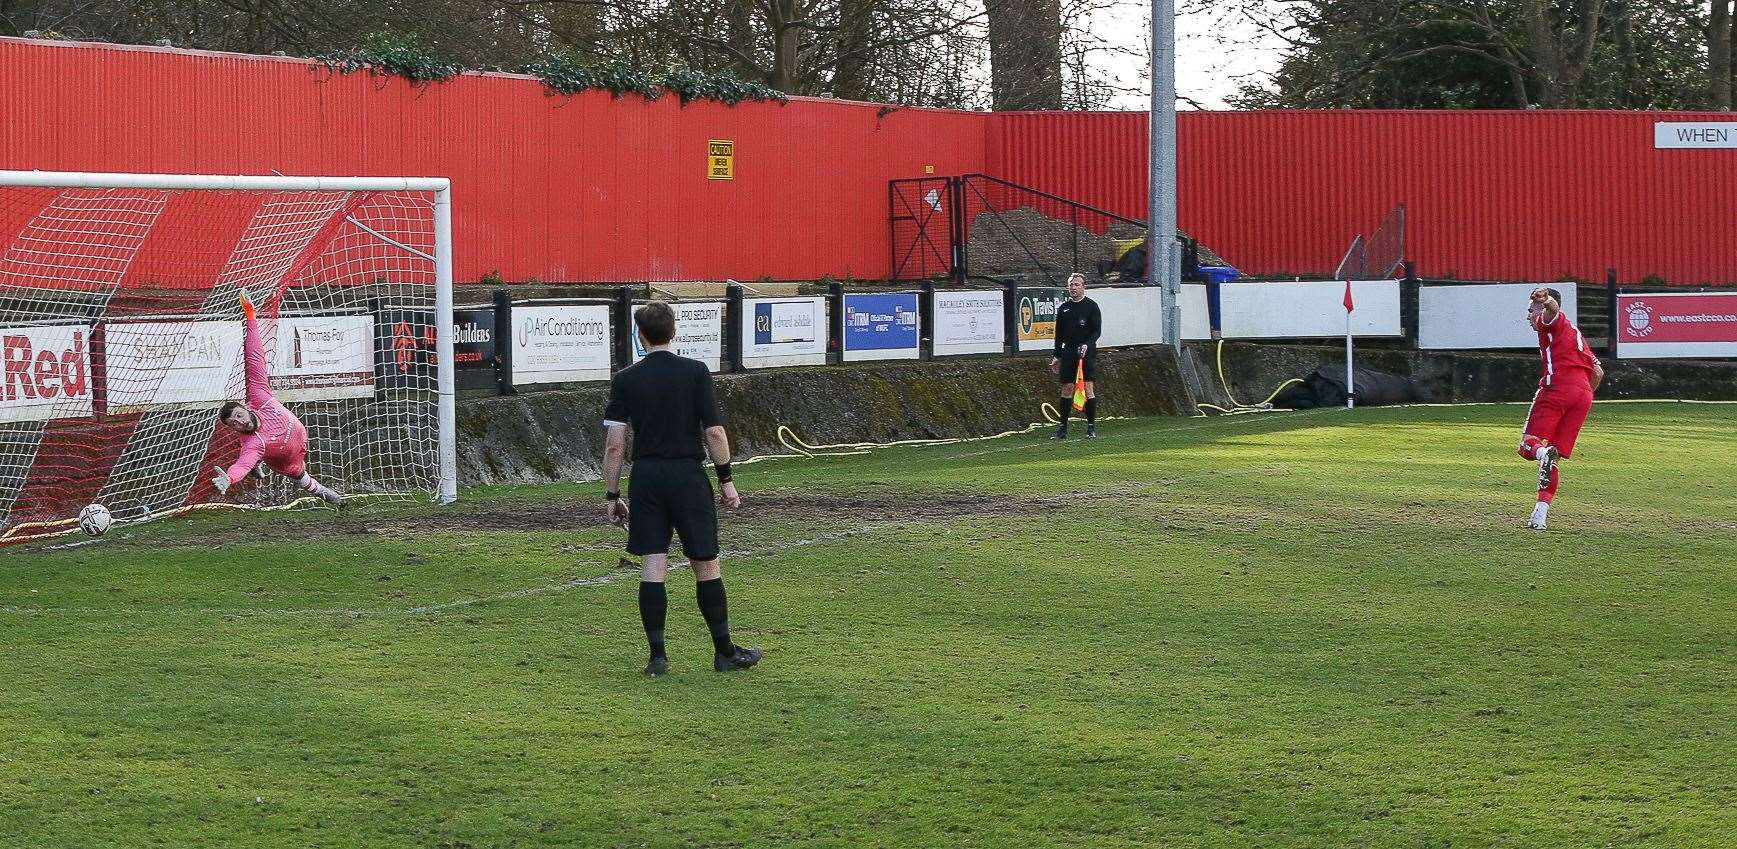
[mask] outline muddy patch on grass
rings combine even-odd
[[[162,546],[204,547],[295,539],[358,537],[405,540],[456,532],[526,532],[607,529],[601,504],[590,500],[566,504],[542,501],[434,508],[412,515],[368,516],[364,510],[328,517],[298,517],[271,527],[256,516],[227,525],[174,534],[154,542]],[[896,521],[942,520],[972,517],[1033,515],[1063,506],[1077,498],[1075,494],[1035,497],[956,491],[911,492],[882,487],[859,487],[847,492],[820,493],[802,490],[777,490],[747,494],[742,509],[719,512],[724,528],[765,526],[790,521],[860,525]]]
[[[882,488],[860,488],[850,493],[819,493],[797,490],[782,490],[749,496],[741,509],[732,512],[736,519],[749,521],[786,520],[845,520],[861,522],[991,516],[1021,516],[1043,511],[1069,500],[1069,496],[1030,497],[976,492],[911,492]]]

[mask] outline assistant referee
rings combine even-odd
[[[667,303],[652,302],[633,313],[637,331],[647,353],[642,361],[614,375],[605,412],[604,474],[606,486],[606,515],[612,523],[629,527],[627,551],[642,558],[638,605],[651,654],[645,673],[654,677],[669,672],[664,640],[667,599],[665,584],[672,533],[678,533],[695,575],[698,603],[714,642],[714,670],[723,671],[751,668],[761,659],[761,649],[737,647],[731,640],[719,553],[718,519],[711,486],[701,462],[708,453],[713,460],[725,507],[738,508],[743,501],[732,481],[728,440],[718,408],[712,376],[704,363],[675,355],[669,348],[676,331],[675,313]],[[629,426],[635,431],[629,501],[623,501],[618,490]]]
[[[1068,299],[1059,305],[1054,320],[1055,348],[1049,367],[1061,380],[1061,399],[1059,403],[1060,424],[1052,439],[1066,439],[1076,376],[1082,361],[1086,400],[1083,412],[1087,420],[1086,438],[1096,438],[1095,423],[1096,412],[1095,377],[1097,366],[1098,343],[1102,328],[1101,312],[1096,302],[1085,296],[1086,284],[1083,274],[1075,273],[1069,276],[1067,287]]]

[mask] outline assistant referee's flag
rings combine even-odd
[[[1075,387],[1071,405],[1075,412],[1083,412],[1087,403],[1086,388],[1086,381],[1083,371],[1083,356],[1076,366],[1076,376]]]

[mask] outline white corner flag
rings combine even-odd
[[[1353,342],[1351,319],[1354,308],[1352,293],[1351,280],[1346,280],[1343,303],[1346,313],[1346,389],[1347,395],[1346,406],[1348,410],[1353,408],[1355,402]]]

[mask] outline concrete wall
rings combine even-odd
[[[973,358],[769,370],[717,376],[718,389],[737,459],[788,452],[777,440],[778,425],[787,425],[808,443],[887,442],[908,439],[985,436],[1020,428],[1040,419],[1039,403],[1056,399],[1057,385],[1042,356]],[[574,389],[460,400],[459,476],[464,486],[599,478],[606,383]],[[1196,401],[1227,405],[1211,343],[1190,343],[1179,363],[1163,346],[1106,351],[1102,356],[1098,385],[1105,416],[1193,415]],[[1537,385],[1538,363],[1535,354],[1450,353],[1370,348],[1358,350],[1358,365],[1414,378],[1427,402],[1528,401]],[[1737,362],[1625,361],[1605,363],[1610,374],[1599,398],[1737,400]],[[1239,402],[1258,403],[1286,379],[1305,375],[1322,364],[1343,364],[1343,347],[1240,343],[1224,344],[1224,377]]]
[[[1367,347],[1356,350],[1357,365],[1413,378],[1426,402],[1465,403],[1530,400],[1537,388],[1539,361],[1537,353],[1433,352]],[[1604,361],[1608,377],[1596,396],[1601,399],[1737,400],[1737,363],[1726,361]],[[1239,402],[1254,403],[1266,398],[1282,381],[1306,375],[1322,364],[1344,365],[1343,345],[1314,346],[1226,342],[1223,353],[1224,377]],[[1186,345],[1186,367],[1201,376],[1196,391],[1204,401],[1223,405],[1226,401],[1217,370],[1214,344],[1203,342]]]
[[[927,362],[881,363],[761,371],[717,376],[718,392],[737,458],[789,452],[777,440],[778,425],[787,425],[808,443],[884,442],[908,439],[984,436],[1020,428],[1042,419],[1038,404],[1057,400],[1057,380],[1046,369],[1046,356],[947,359]],[[606,383],[576,389],[462,400],[459,409],[459,478],[464,486],[599,478]],[[1174,357],[1166,348],[1145,347],[1103,352],[1098,383],[1102,416],[1185,415],[1194,411]]]

